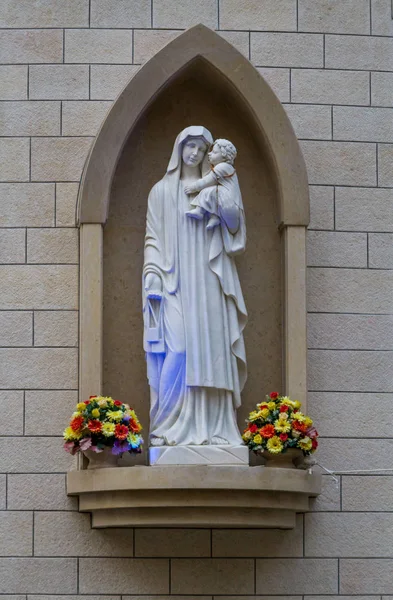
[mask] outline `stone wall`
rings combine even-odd
[[[75,227],[75,204],[81,170],[93,137],[113,99],[142,63],[186,27],[201,21],[219,32],[257,65],[286,108],[302,146],[309,171],[312,216],[308,240],[309,346],[309,412],[316,418],[322,438],[319,459],[327,468],[340,470],[393,468],[391,400],[393,392],[393,275],[393,117],[393,24],[389,0],[4,0],[0,3],[0,283],[0,600],[24,600],[27,594],[35,600],[92,595],[112,600],[176,596],[202,599],[258,596],[324,600],[325,596],[379,597],[393,595],[393,478],[386,474],[325,477],[325,491],[294,531],[166,530],[91,531],[88,515],[78,514],[75,501],[66,497],[64,473],[72,462],[62,449],[59,436],[77,398],[78,368],[78,233]]]

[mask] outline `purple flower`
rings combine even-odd
[[[72,442],[65,442],[63,447],[66,451],[67,452],[73,455],[78,451],[78,449],[75,445],[74,442],[70,441]]]
[[[130,447],[129,443],[125,440],[123,441],[119,440],[115,440],[114,445],[112,449],[112,454],[117,455],[121,454],[128,451]]]

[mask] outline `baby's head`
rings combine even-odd
[[[237,155],[237,151],[234,145],[229,141],[225,139],[218,139],[214,142],[212,150],[208,154],[209,162],[214,166],[222,162],[226,162],[233,165],[235,159]]]

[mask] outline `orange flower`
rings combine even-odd
[[[101,432],[102,428],[102,423],[98,420],[90,420],[88,423],[88,427],[91,432],[93,433],[97,433]]]
[[[115,435],[118,439],[122,440],[126,439],[129,432],[129,430],[127,426],[121,424],[117,424],[115,428]]]
[[[76,431],[80,430],[83,425],[84,421],[84,420],[83,416],[79,416],[73,418],[70,423],[70,428],[71,426],[72,430],[76,432]]]
[[[300,422],[296,420],[294,420],[292,424],[293,429],[294,429],[302,433],[306,433],[307,429],[307,427],[305,424]]]
[[[140,425],[133,419],[131,419],[129,423],[129,427],[131,431],[138,433],[141,429]]]
[[[270,438],[274,436],[275,434],[275,429],[273,425],[271,424],[267,424],[260,429],[260,434],[265,438]]]

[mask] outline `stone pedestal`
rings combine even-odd
[[[219,446],[214,445],[190,446],[158,446],[149,448],[149,461],[151,466],[174,465],[228,465],[248,466],[249,462],[249,451],[247,446],[243,445],[234,446],[226,445]]]

